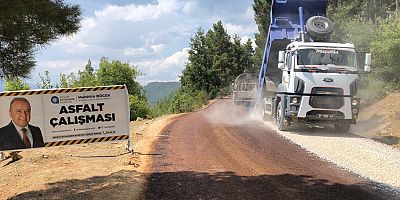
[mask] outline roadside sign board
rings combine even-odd
[[[31,136],[30,139],[33,143],[31,147],[47,146],[45,147],[77,144],[124,140],[129,139],[129,100],[126,86],[122,85],[111,86],[91,87],[38,90],[30,90],[0,93],[0,150],[9,150],[25,148],[21,146],[23,137],[20,130],[18,141],[11,135],[10,127],[18,127],[18,122],[14,122],[14,118],[22,117],[22,114],[12,114],[10,102],[16,98],[25,99],[30,103],[30,118],[26,126],[30,131]],[[34,139],[38,139],[37,132],[41,132],[44,145],[38,145],[42,142]],[[13,118],[12,115],[19,115]]]

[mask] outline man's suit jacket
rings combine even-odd
[[[0,129],[0,151],[3,150],[23,149],[26,148],[24,143],[12,122],[9,123],[9,124],[1,128]],[[28,124],[28,128],[29,128],[32,135],[33,141],[33,147],[43,147],[44,143],[42,133],[39,127],[34,126]]]

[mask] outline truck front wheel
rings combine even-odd
[[[351,121],[347,120],[343,120],[345,121],[342,121],[336,124],[334,124],[335,131],[338,132],[348,132],[350,128],[351,124]]]
[[[277,107],[276,118],[276,122],[279,130],[284,131],[288,129],[288,125],[287,120],[285,120],[284,112],[284,108],[282,104],[282,102],[279,102]]]

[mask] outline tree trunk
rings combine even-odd
[[[371,2],[370,1],[372,0],[368,0],[366,1],[367,7],[367,16],[368,20],[372,21],[371,20]]]

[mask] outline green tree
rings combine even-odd
[[[168,113],[179,113],[190,112],[195,110],[199,108],[203,105],[207,103],[208,95],[207,96],[208,93],[204,91],[196,90],[185,90],[184,88],[180,88],[172,97],[169,101],[168,108]]]
[[[60,73],[60,85],[58,85],[57,83],[56,88],[67,88],[71,87],[68,80],[67,75],[66,75],[62,73]]]
[[[82,87],[96,86],[100,84],[99,83],[96,77],[96,75],[93,67],[90,60],[88,60],[88,62],[86,65],[84,70],[80,71],[78,71],[79,82],[79,86]]]
[[[60,36],[69,35],[77,31],[81,20],[81,8],[77,5],[70,5],[64,4],[62,0],[3,0],[0,4],[0,78],[6,78],[16,76],[27,77],[35,65],[34,57],[34,53],[38,48],[49,44]]]
[[[146,99],[142,96],[133,95],[129,95],[130,107],[130,120],[135,120],[140,117],[141,118],[149,118],[151,115],[151,110],[149,104],[148,104]]]
[[[327,12],[327,16],[334,22],[334,31],[332,35],[332,40],[340,42],[344,42],[348,41],[348,36],[353,34],[349,28],[351,28],[355,25],[358,29],[361,25],[356,22],[363,23],[360,21],[367,20],[365,11],[366,9],[366,4],[365,0],[359,0],[347,1],[335,0],[333,1],[329,1]]]
[[[99,67],[96,73],[97,81],[98,85],[126,85],[128,89],[128,93],[130,94],[130,104],[131,120],[135,120],[139,117],[144,118],[148,118],[151,114],[150,107],[145,96],[143,88],[136,80],[137,77],[141,75],[140,71],[135,67],[129,65],[129,63],[122,63],[121,61],[115,60],[109,62],[108,59],[103,57],[100,62]]]
[[[30,89],[30,86],[24,81],[20,78],[16,77],[13,78],[6,78],[5,83],[5,90],[8,91],[28,90]]]
[[[185,91],[192,90],[206,91],[213,98],[219,95],[224,95],[228,94],[231,83],[236,77],[247,69],[251,70],[254,66],[253,56],[254,52],[251,41],[250,39],[244,44],[241,43],[241,38],[237,35],[233,37],[229,36],[223,26],[221,21],[213,24],[213,27],[205,34],[203,30],[199,29],[191,40],[188,61],[181,77],[182,86]]]
[[[68,88],[79,87],[84,84],[82,84],[80,83],[79,70],[78,73],[78,77],[75,73],[71,73],[67,75],[62,73],[60,73],[60,84],[59,86],[57,85],[58,88]]]
[[[269,32],[270,18],[270,13],[272,0],[254,0],[253,6],[253,10],[255,14],[255,21],[258,27],[258,29],[259,33],[255,33],[255,42],[257,46],[255,49],[254,60],[255,65],[260,69],[263,58],[264,50],[268,32]]]
[[[230,84],[232,75],[235,67],[238,65],[233,64],[233,59],[231,56],[232,52],[232,48],[231,37],[227,33],[223,26],[221,21],[216,22],[213,26],[207,33],[206,38],[206,43],[208,47],[212,53],[213,59],[212,67],[210,73],[213,78],[213,85],[215,89],[219,89]]]
[[[130,102],[130,119],[135,121],[138,117],[142,118],[146,118],[151,117],[151,110],[146,98],[144,94],[144,90],[142,86],[135,80],[141,74],[139,70],[135,67],[130,66],[129,63],[122,63],[121,61],[115,60],[109,62],[108,59],[103,57],[100,61],[99,67],[98,71],[93,69],[90,59],[87,63],[84,70],[79,70],[77,75],[74,73],[67,75],[60,73],[60,87],[64,88],[77,87],[105,86],[112,85],[126,85],[128,89],[129,96]]]
[[[41,89],[52,89],[54,87],[51,82],[49,71],[48,72],[46,69],[45,74],[43,77],[39,72],[39,76],[41,81],[36,84],[37,87]]]
[[[254,52],[251,40],[249,40],[244,44],[241,43],[241,38],[236,35],[232,38],[225,29],[221,21],[213,24],[213,27],[205,33],[200,27],[193,38],[191,38],[188,60],[183,71],[181,78],[181,88],[175,93],[171,97],[157,103],[152,113],[152,116],[157,116],[168,113],[174,113],[189,112],[199,108],[206,103],[208,99],[212,99],[222,95],[228,94],[231,83],[237,76],[247,70],[254,70],[254,62],[253,58]]]
[[[65,88],[72,87],[91,87],[95,86],[102,85],[99,81],[96,76],[96,72],[92,66],[91,62],[89,59],[88,62],[83,70],[78,70],[77,76],[74,72],[68,75],[66,75],[61,73],[60,76],[61,87]]]
[[[141,75],[140,71],[135,67],[129,65],[129,63],[122,63],[121,61],[115,60],[109,62],[108,59],[103,57],[100,61],[99,68],[97,71],[97,78],[100,85],[126,85],[128,89],[129,94],[138,95],[144,95],[142,86],[136,81],[136,78]]]
[[[393,83],[399,86],[400,78],[399,73],[400,75],[400,56],[398,52],[400,52],[400,18],[398,17],[385,21],[378,27],[379,31],[377,34],[376,39],[372,42],[371,47],[371,52],[373,56],[372,63],[373,67],[376,72],[376,77],[381,80]]]
[[[235,64],[233,76],[231,78],[235,79],[238,75],[244,72],[258,72],[259,68],[259,66],[255,66],[254,63],[254,56],[253,56],[255,52],[252,46],[252,42],[251,39],[248,39],[245,44],[241,44],[241,39],[239,36],[235,35],[233,38],[233,47],[231,57],[234,59],[233,64],[234,66]]]
[[[188,57],[188,61],[181,77],[181,82],[183,87],[189,87],[195,90],[201,90],[203,89],[207,91],[211,91],[213,83],[212,78],[210,74],[210,69],[212,68],[213,58],[210,50],[206,44],[205,40],[206,40],[204,31],[200,27],[197,31],[194,37],[191,39],[190,48],[188,52],[189,56]]]

